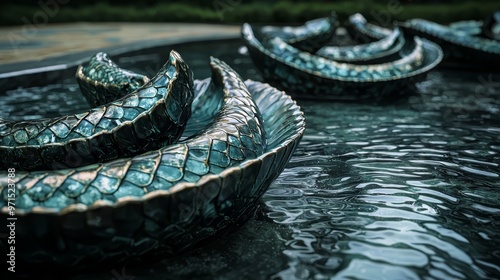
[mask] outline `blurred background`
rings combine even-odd
[[[149,0],[143,1],[121,0],[42,0],[38,1],[26,0],[16,0],[0,4],[2,15],[0,22],[1,26],[22,25],[33,21],[54,23],[81,22],[193,22],[235,24],[239,24],[243,22],[266,23],[300,23],[313,18],[325,16],[331,11],[336,11],[341,21],[346,19],[350,15],[357,12],[364,14],[367,18],[382,25],[389,24],[389,20],[405,20],[411,18],[423,18],[443,23],[448,23],[454,21],[472,19],[482,19],[489,15],[495,10],[500,9],[500,0],[463,0],[374,0],[348,1],[309,0],[307,1],[291,0],[201,0],[184,1],[178,0]],[[36,17],[41,8],[45,11],[45,15],[41,13]]]

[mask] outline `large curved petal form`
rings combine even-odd
[[[16,260],[20,266],[29,267],[34,271],[57,269],[58,273],[109,266],[125,260],[135,260],[144,256],[153,256],[159,253],[173,256],[219,234],[228,228],[243,222],[251,216],[257,201],[271,183],[283,169],[300,141],[305,129],[305,121],[301,110],[289,96],[265,84],[249,81],[244,84],[236,73],[220,61],[212,59],[213,79],[195,83],[196,95],[193,105],[193,117],[206,125],[203,131],[187,131],[183,142],[138,156],[70,170],[39,172],[17,172],[15,181],[18,186],[17,216],[25,222],[17,224],[16,237],[19,245],[16,249]],[[0,217],[8,217],[6,175],[2,174],[0,183],[2,210]],[[199,125],[196,120],[191,120],[187,127]]]
[[[353,39],[357,42],[364,43],[368,43],[379,40],[391,35],[391,30],[380,26],[369,23],[363,15],[359,13],[355,14],[351,15],[348,19],[346,27],[348,32]]]
[[[403,48],[405,41],[403,34],[400,32],[399,28],[395,28],[390,35],[372,43],[361,44],[352,46],[324,46],[316,52],[316,55],[339,62],[343,62],[355,64],[373,64],[389,62],[399,58],[399,53]]]
[[[179,139],[191,114],[191,105],[193,98],[192,74],[188,67],[177,52],[172,51],[168,61],[152,80],[120,99],[78,114],[59,117],[51,119],[45,119],[30,121],[15,121],[1,120],[0,125],[0,169],[15,168],[25,170],[51,170],[77,167],[99,162],[103,162],[125,156],[130,156],[168,144],[173,143]]]
[[[426,38],[435,42],[443,47],[446,59],[451,62],[455,62],[459,65],[476,65],[482,68],[496,68],[500,61],[500,41],[473,36],[460,32],[454,30],[448,27],[429,21],[421,19],[413,19],[399,24],[399,26],[409,33]]]

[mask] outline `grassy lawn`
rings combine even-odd
[[[120,21],[135,22],[198,22],[232,24],[239,24],[243,22],[272,23],[298,23],[311,19],[328,15],[330,11],[336,11],[341,21],[345,20],[350,14],[361,12],[369,19],[383,25],[389,24],[393,20],[404,20],[412,18],[423,18],[443,23],[468,19],[482,19],[500,8],[500,1],[485,1],[457,2],[446,5],[441,4],[437,5],[412,3],[408,4],[402,4],[397,0],[390,0],[383,4],[379,1],[372,1],[368,0],[356,2],[341,1],[337,2],[298,2],[292,4],[288,2],[276,2],[272,4],[254,3],[247,3],[243,0],[214,0],[211,6],[200,7],[179,3],[166,4],[162,3],[151,6],[112,6],[108,4],[84,5],[77,7],[69,5],[59,5],[57,9],[48,10],[38,6],[27,6],[12,4],[3,4],[0,25],[22,25],[28,22],[42,24],[48,22],[52,23],[85,21],[90,22]]]

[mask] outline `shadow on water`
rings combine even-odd
[[[299,148],[285,170],[264,196],[257,217],[238,230],[207,246],[177,259],[162,260],[150,265],[126,267],[126,273],[136,279],[167,278],[214,279],[327,279],[331,278],[374,279],[471,279],[500,277],[500,78],[498,74],[439,69],[430,73],[427,79],[417,84],[416,91],[405,97],[379,105],[298,100],[307,117],[307,129]],[[87,108],[74,79],[69,78],[61,82],[36,88],[24,88],[8,91],[2,100],[0,117],[18,118],[36,118],[70,113]],[[209,77],[208,54],[224,59],[245,78],[260,79],[239,41],[187,44],[176,47],[195,73],[196,78]],[[118,64],[152,76],[166,59],[169,49],[155,48],[119,57]],[[109,272],[79,276],[74,279],[110,279],[121,273],[123,268],[113,268]]]

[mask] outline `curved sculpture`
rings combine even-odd
[[[87,67],[79,66],[76,73],[76,78],[83,94],[91,106],[100,106],[118,99],[144,86],[150,80],[145,76],[118,67],[109,57],[106,53],[101,52],[94,55],[90,60]]]
[[[355,64],[372,64],[388,62],[399,58],[399,53],[403,48],[405,41],[404,37],[400,32],[399,28],[395,28],[390,35],[375,42],[352,46],[324,46],[316,52],[316,55],[339,62],[345,62]]]
[[[298,106],[284,93],[259,82],[247,81],[248,89],[236,73],[220,60],[212,59],[213,78],[195,84],[196,94],[193,104],[194,112],[182,142],[137,156],[73,169],[41,172],[16,172],[15,183],[19,191],[16,201],[17,216],[25,222],[18,224],[16,230],[16,260],[23,265],[59,270],[99,267],[158,253],[174,255],[216,235],[230,226],[246,220],[251,214],[256,202],[270,184],[284,168],[299,142],[305,128],[304,117]],[[2,218],[8,217],[7,198],[7,174],[1,173],[0,178],[0,201]],[[205,129],[194,133],[192,127],[206,123]],[[5,249],[6,243],[0,240],[0,247]]]
[[[482,68],[496,68],[500,61],[500,42],[495,40],[468,35],[464,33],[456,31],[445,26],[436,23],[421,19],[413,19],[399,24],[399,26],[409,33],[414,35],[423,37],[433,41],[442,46],[445,52],[445,58],[451,62],[456,62],[458,66],[467,66],[476,65]]]
[[[481,35],[487,38],[494,40],[500,41],[500,11],[497,11],[493,13],[492,12],[491,16],[486,19],[483,24],[481,30]]]
[[[219,114],[215,116],[210,126],[182,143],[171,145],[130,158],[122,158],[112,161],[70,170],[44,171],[25,173],[19,172],[15,183],[21,191],[17,196],[21,203],[16,206],[17,211],[31,212],[29,211],[56,212],[63,211],[67,208],[84,205],[90,207],[97,203],[109,202],[113,203],[123,197],[130,196],[139,197],[158,190],[167,190],[177,184],[184,182],[195,182],[205,175],[218,173],[247,159],[259,156],[265,148],[265,137],[260,114],[258,110],[242,82],[233,77],[234,73],[228,66],[213,58],[214,76],[213,80],[214,94],[225,94],[220,96],[224,101]]]
[[[413,41],[408,41],[406,48],[410,52],[402,58],[393,62],[375,65],[357,65],[340,63],[310,54],[299,50],[287,44],[279,38],[264,38],[259,34],[255,34],[250,25],[244,24],[242,30],[242,35],[254,63],[260,71],[265,79],[273,85],[286,89],[291,93],[302,98],[318,98],[352,100],[368,99],[376,100],[399,91],[413,81],[424,76],[427,72],[438,64],[443,56],[439,47],[429,42],[423,43],[423,41],[417,38]]]
[[[448,27],[455,31],[462,32],[468,35],[473,36],[477,36],[489,39],[500,41],[500,11],[496,11],[489,16],[483,20],[467,20],[450,23]]]
[[[283,27],[277,26],[264,26],[259,28],[259,32],[260,32],[267,37],[278,37],[280,38],[289,44],[302,50],[310,52],[315,52],[330,40],[339,24],[335,13],[331,13],[329,17],[316,19],[305,22],[303,26],[293,27],[287,26]]]
[[[191,104],[193,99],[192,78],[192,73],[177,52],[171,51],[169,60],[152,80],[123,98],[89,110],[80,114],[40,120],[16,122],[4,120],[0,121],[0,168],[4,170],[8,168],[14,168],[24,170],[48,170],[70,168],[111,160],[121,157],[136,155],[150,149],[157,149],[164,145],[177,141],[184,129],[191,112]]]
[[[466,21],[461,21],[450,23],[448,26],[449,28],[458,32],[462,32],[468,35],[474,36],[481,35],[483,25],[483,21],[469,20],[464,20]]]
[[[369,23],[367,21],[361,13],[357,13],[349,16],[347,23],[346,28],[349,34],[356,42],[363,43],[370,43],[385,38],[391,34],[391,30]]]

